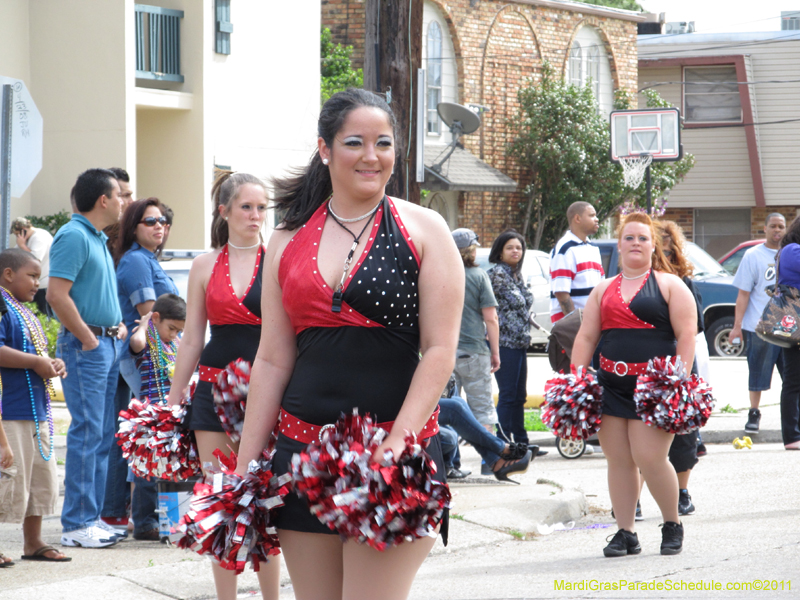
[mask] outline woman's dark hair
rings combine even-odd
[[[122,257],[131,247],[136,240],[136,230],[138,225],[141,221],[148,207],[152,206],[157,208],[163,213],[162,207],[158,198],[152,197],[133,201],[125,210],[119,223],[119,231],[114,248],[113,255],[115,266],[117,266]]]
[[[228,210],[233,202],[238,197],[241,186],[247,184],[253,184],[262,187],[266,193],[266,187],[263,181],[257,177],[248,173],[234,172],[226,170],[221,170],[218,175],[212,187],[212,212],[211,235],[211,247],[215,249],[223,247],[228,241],[228,225],[224,217],[220,214],[219,207],[224,205]]]
[[[186,303],[180,296],[169,293],[165,293],[158,297],[151,308],[151,312],[157,312],[161,319],[184,321],[186,320]]]
[[[519,262],[514,269],[514,273],[519,273],[521,269],[525,257],[526,245],[524,237],[513,229],[508,229],[498,236],[493,243],[489,255],[489,263],[498,264],[502,262],[502,255],[504,247],[511,239],[516,239],[522,244],[522,256]]]
[[[317,209],[332,193],[332,185],[328,167],[322,163],[317,149],[307,166],[286,178],[272,178],[271,183],[275,191],[274,200],[277,208],[283,216],[280,228],[293,230],[305,224]],[[377,108],[385,112],[394,134],[396,126],[396,119],[390,107],[382,97],[372,92],[355,88],[334,94],[322,107],[318,121],[318,136],[323,139],[328,148],[332,148],[335,137],[342,127],[348,115],[354,110],[361,107]]]
[[[791,224],[787,228],[779,247],[782,248],[791,243],[800,244],[800,216],[793,220]]]

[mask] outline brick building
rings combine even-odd
[[[451,227],[469,227],[476,231],[486,245],[507,227],[521,228],[523,196],[520,191],[528,182],[527,174],[505,153],[512,134],[506,123],[517,111],[517,91],[530,78],[536,81],[545,60],[572,82],[593,86],[600,113],[607,114],[611,110],[614,90],[622,87],[635,95],[637,88],[637,23],[645,19],[637,13],[580,3],[555,0],[425,0],[422,32],[423,66],[427,72],[425,158],[428,175],[422,187],[430,191],[424,202],[444,215]],[[365,0],[322,0],[322,25],[331,29],[335,42],[353,46],[355,66],[363,66],[365,26]],[[440,121],[435,107],[439,102],[454,102],[482,111],[482,125],[475,133],[462,137],[463,151],[459,149],[437,174],[430,168],[452,140],[448,127]]]

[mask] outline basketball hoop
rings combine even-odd
[[[636,155],[624,156],[619,157],[619,162],[623,169],[623,176],[625,185],[634,189],[638,188],[642,183],[646,170],[652,161],[653,156],[649,154],[640,154]]]

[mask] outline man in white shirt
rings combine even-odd
[[[53,241],[53,236],[45,229],[33,227],[30,221],[24,217],[19,217],[12,222],[11,233],[15,234],[17,247],[34,255],[41,262],[41,275],[39,281],[39,288],[33,299],[40,312],[52,318],[53,314],[46,300],[46,293],[49,281],[49,251]]]
[[[734,343],[743,338],[746,344],[749,373],[748,383],[750,406],[747,423],[744,429],[746,433],[755,434],[759,432],[760,418],[761,414],[759,408],[762,391],[770,389],[773,370],[776,365],[782,376],[782,355],[780,347],[764,341],[755,334],[755,328],[769,299],[765,289],[776,282],[775,257],[786,228],[785,218],[779,213],[771,213],[766,218],[764,230],[766,236],[765,243],[755,246],[747,251],[743,257],[732,284],[739,289],[735,309],[735,323],[728,337]]]
[[[604,277],[599,249],[588,241],[588,237],[595,234],[599,228],[599,222],[595,210],[589,203],[580,201],[570,205],[567,211],[569,230],[558,242],[551,253],[550,271],[551,281],[551,322],[556,322],[577,308],[583,308],[592,290]]]

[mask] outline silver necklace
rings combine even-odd
[[[341,217],[336,214],[332,207],[332,196],[328,202],[329,210],[331,214],[338,222],[343,223],[353,223],[358,222],[367,218],[374,214],[377,209],[382,201],[382,198],[378,204],[363,215],[355,218],[347,219]]]
[[[257,247],[262,244],[261,243],[260,241],[253,245],[249,246],[237,246],[232,243],[228,240],[228,245],[232,248],[239,250],[247,250],[252,249]]]
[[[623,273],[621,273],[621,277],[624,279],[629,280],[635,280],[640,278],[647,274],[650,271],[645,271],[645,272],[639,275],[635,276],[627,276]]]

